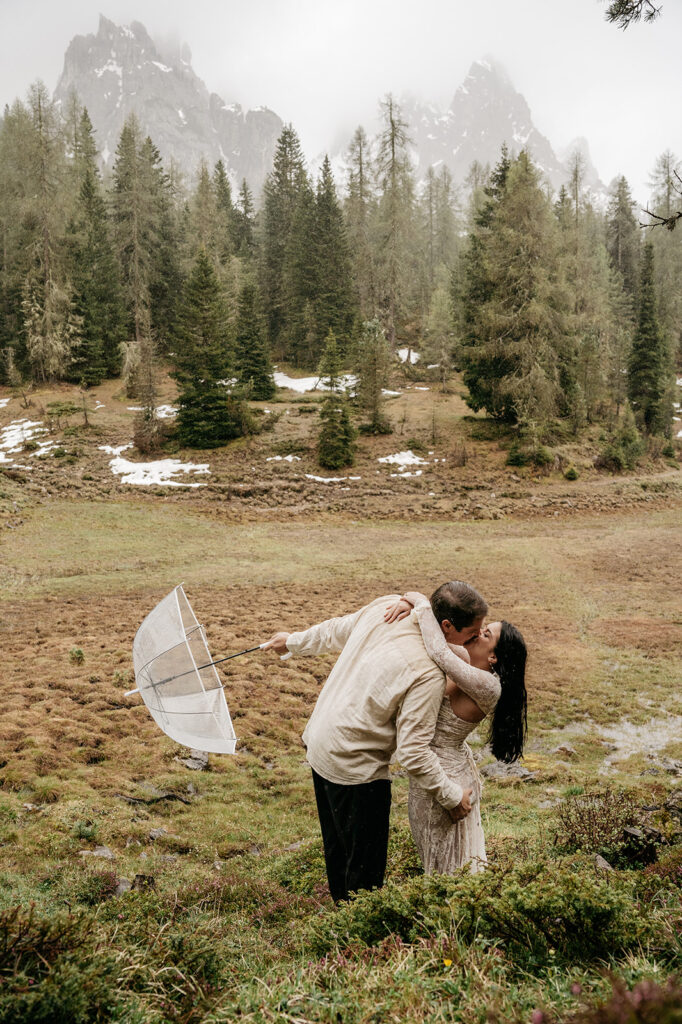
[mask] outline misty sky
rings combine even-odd
[[[362,123],[368,126],[384,93],[410,93],[446,107],[473,60],[489,54],[501,62],[529,104],[536,127],[548,137],[556,151],[581,134],[589,140],[593,161],[605,183],[624,172],[640,201],[648,197],[647,178],[657,155],[668,147],[682,158],[682,121],[679,116],[682,67],[679,56],[682,21],[682,0],[663,0],[663,15],[654,25],[636,24],[624,32],[604,21],[605,3],[595,0],[240,0],[102,0],[101,13],[119,24],[140,20],[153,37],[177,38],[190,44],[194,71],[228,102],[268,106],[296,127],[308,156],[314,156]],[[0,103],[24,95],[29,84],[40,76],[52,90],[61,72],[64,52],[73,35],[97,32],[98,6],[83,0],[0,0]]]

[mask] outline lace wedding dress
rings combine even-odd
[[[411,830],[426,874],[448,874],[468,863],[472,872],[482,871],[486,863],[485,842],[480,813],[482,782],[466,739],[479,723],[463,721],[453,713],[449,699],[445,697],[441,706],[431,746],[448,776],[464,788],[472,787],[472,811],[461,821],[453,822],[446,810],[416,783],[410,780],[408,811]],[[500,695],[500,682],[495,674],[472,667],[454,654],[447,644],[429,603],[418,604],[412,612],[419,624],[427,651],[434,662],[487,714],[492,713]]]

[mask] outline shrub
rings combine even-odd
[[[566,470],[564,473],[564,477],[566,480],[573,481],[579,478],[580,474],[575,466],[571,465]]]
[[[546,961],[552,956],[578,963],[609,956],[637,946],[649,930],[646,918],[633,902],[631,885],[622,879],[598,874],[584,863],[568,866],[540,860],[513,869],[489,868],[484,874],[472,875],[466,870],[452,876],[424,876],[399,884],[390,883],[382,889],[361,893],[335,911],[315,918],[309,926],[311,946],[321,954],[336,946],[344,947],[355,944],[376,945],[391,934],[409,943],[439,934],[448,936],[455,930],[461,940],[470,943],[477,937],[506,945],[520,960]]]
[[[642,813],[626,792],[608,790],[567,796],[557,808],[557,822],[554,833],[554,845],[564,852],[600,853],[612,866],[627,867],[649,863],[656,856],[655,846],[643,832],[638,840],[640,830],[634,829],[629,835],[625,830],[641,823]]]
[[[115,872],[106,870],[86,874],[74,890],[75,897],[79,902],[89,906],[95,906],[112,897],[116,892],[118,880]]]
[[[539,467],[545,467],[554,464],[554,454],[550,449],[543,445],[540,445],[531,452],[531,460],[534,466]]]
[[[514,442],[511,446],[508,453],[506,461],[506,465],[514,467],[522,467],[527,465],[530,460],[528,453],[521,448],[517,442]]]
[[[69,652],[69,658],[72,664],[80,665],[84,663],[85,657],[83,650],[79,647],[72,647]]]
[[[411,450],[414,454],[423,455],[427,453],[428,447],[423,441],[415,437],[411,437],[406,440],[405,445],[407,450]]]
[[[640,892],[644,898],[653,898],[664,887],[682,889],[682,846],[678,846],[664,855],[658,862],[647,866],[642,873],[640,884]]]
[[[637,429],[632,412],[628,409],[619,427],[610,435],[602,439],[602,446],[599,454],[595,460],[595,465],[599,468],[604,468],[614,472],[620,472],[634,469],[638,459],[644,449],[642,439]]]

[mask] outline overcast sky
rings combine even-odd
[[[194,71],[228,102],[268,106],[296,128],[309,155],[313,157],[360,123],[368,124],[385,92],[410,93],[446,107],[473,60],[489,54],[501,62],[528,103],[536,126],[558,150],[580,135],[587,137],[595,164],[604,182],[623,172],[641,201],[648,195],[647,180],[656,156],[668,147],[682,158],[682,120],[679,115],[682,68],[678,49],[682,31],[682,0],[663,0],[663,13],[657,23],[633,25],[625,32],[605,22],[602,0],[233,0],[108,0],[101,13],[119,24],[140,20],[153,37],[175,37],[190,44]],[[0,0],[0,103],[24,95],[29,84],[39,77],[53,90],[61,71],[64,52],[73,35],[97,32],[98,7],[85,0]]]

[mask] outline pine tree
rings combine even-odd
[[[658,433],[664,434],[669,430],[671,410],[666,402],[668,358],[664,338],[657,318],[654,272],[654,246],[649,242],[644,245],[641,267],[638,319],[629,361],[628,394],[638,420],[648,434]]]
[[[247,406],[237,391],[226,391],[225,379],[230,375],[233,363],[230,340],[226,326],[226,313],[221,299],[219,283],[207,253],[201,249],[183,291],[176,334],[175,378],[179,389],[177,425],[178,435],[183,444],[198,448],[211,448],[220,446],[250,431],[251,421]]]
[[[213,193],[216,205],[216,237],[218,258],[223,265],[227,263],[233,252],[237,252],[238,248],[236,244],[235,233],[236,226],[235,221],[236,212],[233,205],[231,185],[223,161],[219,160],[215,165],[212,179]]]
[[[173,202],[170,177],[162,166],[160,153],[148,136],[142,144],[140,151],[141,174],[145,192],[155,221],[156,240],[149,254],[149,289],[151,326],[160,349],[166,351],[176,322],[177,305],[183,278],[180,266],[178,230]]]
[[[533,430],[557,413],[559,369],[567,342],[567,300],[561,279],[556,223],[548,200],[539,183],[539,175],[524,151],[510,164],[505,153],[496,170],[485,206],[477,218],[477,227],[467,253],[464,298],[464,335],[462,353],[465,380],[470,391],[469,404],[476,409],[485,408],[491,416],[521,423]]]
[[[139,352],[143,339],[151,337],[150,297],[151,253],[158,240],[155,204],[149,191],[141,157],[142,142],[139,124],[135,116],[131,115],[124,123],[118,143],[113,171],[113,189],[111,198],[115,235],[128,315],[129,350],[126,359],[129,394],[134,394],[134,369],[139,363]]]
[[[444,266],[432,294],[426,326],[422,357],[427,363],[437,365],[442,392],[446,392],[448,379],[453,367],[454,334],[453,325],[453,311]]]
[[[66,174],[63,138],[58,113],[43,83],[39,81],[29,89],[29,112],[31,131],[27,138],[29,161],[23,171],[29,177],[30,209],[23,211],[33,216],[32,261],[23,285],[22,298],[23,322],[27,357],[36,378],[44,382],[63,376],[70,362],[71,352],[79,337],[81,322],[74,309],[70,286],[65,275],[58,244],[62,232],[65,211],[60,195]]]
[[[404,314],[409,285],[410,240],[412,235],[414,207],[414,187],[408,150],[407,125],[394,98],[389,94],[381,106],[384,126],[380,136],[377,165],[380,193],[374,233],[378,272],[378,294],[383,307],[388,339],[391,347],[395,347],[397,324]]]
[[[333,332],[329,331],[324,352],[318,371],[321,379],[328,390],[323,400],[320,413],[321,428],[318,440],[318,461],[321,466],[333,470],[352,465],[354,458],[354,444],[355,432],[351,423],[347,400],[343,390],[340,359]]]
[[[247,391],[249,397],[255,400],[271,400],[276,392],[271,362],[267,351],[264,326],[258,305],[258,295],[256,286],[248,280],[242,288],[239,298],[239,309],[236,332],[235,347],[236,370],[241,384]]]
[[[206,162],[202,159],[199,165],[196,188],[188,203],[185,234],[190,266],[194,263],[198,252],[203,248],[217,267],[224,254],[229,251],[228,225],[223,223],[225,219],[219,210],[214,181],[211,179]]]
[[[300,366],[313,367],[319,360],[322,347],[322,338],[317,318],[317,301],[320,269],[315,250],[316,218],[315,193],[305,174],[300,180],[285,248],[281,287],[283,323],[286,329],[287,343],[280,348],[284,355]],[[312,333],[310,329],[310,315],[311,311],[314,325]]]
[[[69,247],[75,310],[82,319],[81,337],[73,351],[69,372],[69,379],[91,385],[99,383],[104,377],[119,374],[121,366],[120,347],[126,336],[125,327],[126,313],[121,291],[118,264],[115,257],[105,202],[96,169],[86,165],[79,195],[78,207],[69,229]]]
[[[361,427],[362,433],[383,434],[390,433],[392,428],[383,411],[385,400],[383,392],[387,385],[392,357],[385,333],[378,318],[363,323],[357,349],[357,374],[356,397],[359,407],[369,415],[369,422]]]
[[[261,285],[270,347],[273,352],[282,353],[288,348],[288,333],[292,320],[292,310],[290,304],[292,289],[285,279],[287,266],[291,256],[294,218],[300,205],[301,191],[309,190],[300,143],[292,125],[285,125],[278,140],[272,170],[265,181],[264,192],[261,273]]]
[[[90,385],[100,383],[104,377],[119,374],[121,366],[120,344],[125,340],[125,309],[121,290],[119,268],[116,259],[107,210],[96,160],[97,152],[92,125],[87,110],[83,108],[77,127],[73,172],[79,185],[77,201],[67,234],[67,250],[69,254],[69,273],[73,287],[74,310],[82,319],[80,339],[73,351],[68,373],[69,379]]]
[[[362,315],[368,318],[376,313],[376,295],[375,266],[371,243],[371,225],[375,203],[372,182],[372,172],[369,143],[364,128],[358,127],[355,132],[348,151],[346,161],[348,167],[347,194],[344,207],[352,262],[355,293]]]
[[[325,155],[315,198],[314,232],[311,242],[317,271],[315,285],[315,309],[319,335],[325,338],[329,331],[333,332],[342,355],[347,355],[356,307],[353,294],[351,260],[342,210],[337,197],[329,160]]]
[[[636,301],[639,283],[639,229],[633,212],[634,206],[627,180],[623,175],[616,180],[615,190],[610,198],[607,217],[607,243],[611,266],[617,270],[621,276],[625,290],[632,300],[633,308]]]
[[[235,253],[243,260],[250,262],[255,258],[256,252],[255,229],[255,210],[253,198],[246,179],[243,179],[239,192],[238,200],[233,211],[233,245]]]

